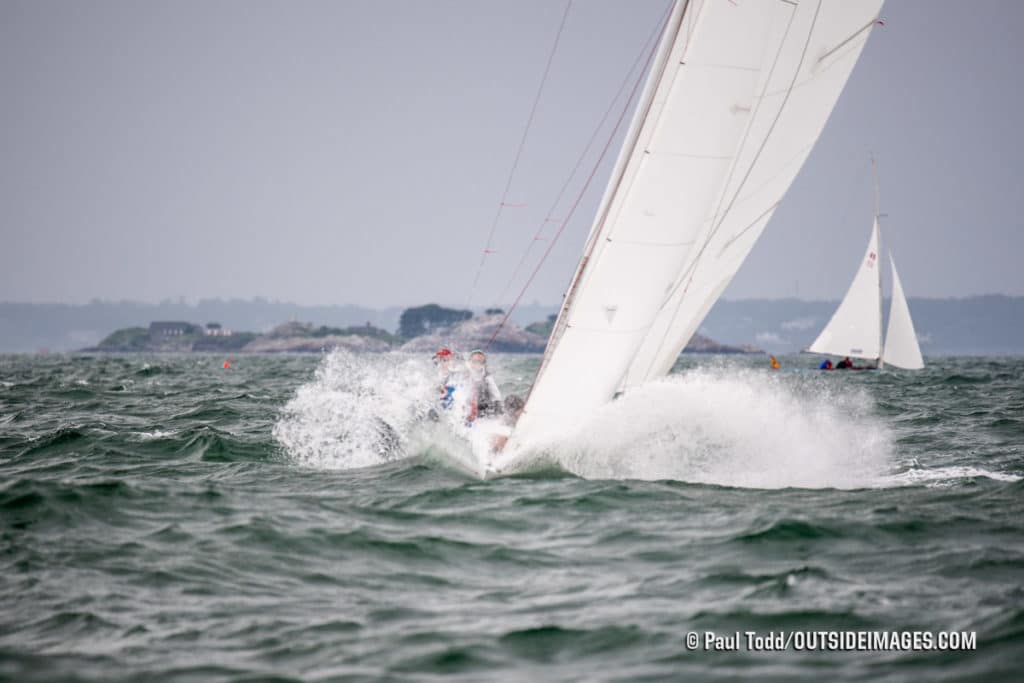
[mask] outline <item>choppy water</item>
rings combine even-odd
[[[671,379],[609,405],[588,424],[567,427],[567,437],[531,475],[476,482],[445,465],[444,451],[460,445],[416,435],[417,396],[430,384],[429,370],[419,358],[241,357],[227,370],[218,356],[0,357],[0,678],[11,680],[467,680],[647,680],[700,679],[1019,680],[1024,647],[1024,359],[934,358],[922,373],[824,373],[790,370],[813,360],[783,357],[784,371],[772,374],[761,359],[685,358]],[[774,652],[688,650],[686,633],[837,631],[975,631],[976,649],[966,651]],[[524,390],[538,359],[507,357],[494,362],[504,390]],[[387,462],[372,424],[380,416],[396,426],[411,457]]]

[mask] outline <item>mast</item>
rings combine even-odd
[[[874,186],[874,221],[878,236],[878,255],[876,259],[876,267],[878,280],[879,300],[879,355],[877,366],[879,370],[884,369],[884,333],[882,328],[883,314],[882,279],[882,273],[881,260],[880,256],[882,249],[880,221],[879,186],[876,162],[872,154],[871,161]]]

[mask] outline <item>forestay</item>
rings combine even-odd
[[[881,278],[879,256],[879,227],[877,217],[874,222],[871,236],[864,257],[844,298],[826,326],[807,350],[811,352],[874,360],[880,358],[882,333],[881,326]]]
[[[618,390],[665,374],[743,261],[815,143],[875,23],[882,0],[756,0],[679,0],[672,9],[629,132],[611,177],[513,440],[516,444],[559,431],[612,398]]]

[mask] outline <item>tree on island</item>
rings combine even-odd
[[[473,315],[471,311],[445,308],[435,304],[430,304],[420,307],[408,308],[401,314],[399,324],[399,333],[401,337],[410,338],[433,333],[439,329],[447,327],[459,322],[470,319]]]
[[[527,331],[546,338],[550,336],[557,318],[557,314],[550,314],[546,321],[533,323],[525,328]]]

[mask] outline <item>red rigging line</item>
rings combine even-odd
[[[572,0],[567,0],[566,6],[537,91],[511,168],[481,256],[467,299],[466,307],[468,308],[476,289],[486,258],[490,253],[494,253],[491,249],[493,239],[504,209],[508,207],[522,207],[526,204],[515,204],[507,202],[509,192],[541,98],[572,4]]]
[[[539,272],[582,200],[606,155],[619,129],[642,82],[657,49],[657,41],[650,50],[643,68],[637,78],[621,112],[587,178],[557,230],[550,240],[547,248],[524,285],[484,347],[485,351],[489,349],[499,333],[506,323]],[[671,15],[670,11],[660,27],[659,35],[664,29],[664,25]]]

